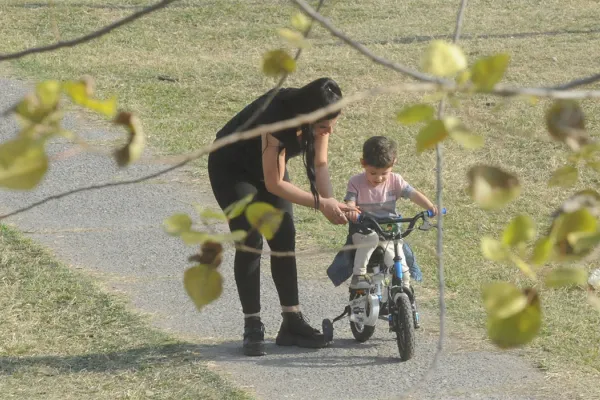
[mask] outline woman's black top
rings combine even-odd
[[[215,152],[214,156],[218,158],[220,165],[224,162],[238,170],[241,168],[249,178],[258,181],[264,181],[262,166],[262,153],[261,136],[233,143]],[[294,117],[285,99],[293,89],[287,88],[281,88],[268,106],[245,130],[251,129],[260,125],[273,123]],[[271,92],[271,90],[258,98],[248,105],[230,120],[216,135],[217,139],[224,137],[236,131],[260,108]],[[291,158],[300,154],[302,150],[300,138],[296,133],[299,128],[296,127],[270,133],[281,142],[281,148],[286,150],[286,162]]]

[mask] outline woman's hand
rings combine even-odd
[[[336,224],[346,224],[348,221],[345,214],[347,212],[354,211],[357,209],[340,202],[333,198],[322,198],[320,201],[320,210],[331,223]]]

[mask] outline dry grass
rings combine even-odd
[[[176,399],[236,400],[249,398],[243,393],[233,389],[214,373],[207,370],[195,345],[170,339],[167,335],[150,328],[146,321],[127,311],[121,299],[105,294],[87,278],[77,275],[54,260],[42,249],[5,226],[0,225],[0,306],[2,313],[0,324],[0,390],[3,399]]]
[[[211,142],[217,129],[249,100],[268,89],[275,82],[262,76],[259,69],[261,54],[281,44],[275,29],[287,25],[293,9],[289,1],[231,1],[184,1],[180,7],[171,7],[88,45],[44,55],[28,57],[11,64],[20,76],[31,78],[75,78],[87,73],[95,76],[102,94],[118,93],[123,105],[141,114],[152,144],[166,152],[182,152]],[[565,161],[566,151],[547,137],[541,120],[547,101],[534,106],[517,99],[496,110],[491,104],[499,101],[487,98],[464,99],[460,107],[449,110],[486,137],[486,147],[470,153],[449,142],[445,148],[444,201],[450,212],[446,219],[445,237],[447,286],[452,295],[448,305],[450,316],[482,331],[484,316],[479,296],[480,284],[497,278],[525,283],[515,268],[485,261],[479,251],[479,239],[485,234],[496,235],[518,211],[529,213],[544,227],[550,214],[571,191],[546,186],[551,172]],[[470,59],[502,51],[509,52],[513,58],[505,81],[527,85],[554,84],[597,71],[600,34],[596,21],[600,6],[596,0],[554,1],[484,0],[472,3],[467,10],[462,44]],[[434,0],[340,2],[328,0],[323,11],[340,28],[378,53],[414,67],[429,39],[448,36],[453,30],[457,2]],[[398,171],[411,183],[433,198],[435,186],[433,153],[415,156],[415,129],[398,126],[393,116],[403,105],[423,100],[417,95],[399,95],[376,98],[346,108],[331,141],[331,166],[336,196],[342,198],[348,177],[358,171],[361,143],[372,134],[384,134],[394,138],[400,143]],[[598,375],[600,368],[598,350],[600,316],[587,306],[581,292],[543,291],[545,329],[530,347],[531,358],[551,371],[585,371]],[[86,1],[72,0],[53,7],[24,8],[21,2],[12,1],[0,6],[0,52],[49,43],[58,37],[65,39],[90,31],[132,11],[116,4],[135,5],[147,2]],[[372,64],[318,27],[314,31],[312,47],[303,54],[298,71],[287,84],[297,86],[322,75],[338,80],[345,93],[406,78]],[[464,194],[466,169],[477,161],[491,163],[518,174],[525,189],[517,202],[499,212],[483,213]],[[345,228],[329,225],[317,213],[297,208],[299,242],[302,248],[317,245],[328,248],[344,244]],[[415,245],[428,288],[436,286],[434,235],[419,233],[410,240]],[[591,134],[598,132],[600,109],[598,102],[583,102]],[[305,186],[300,160],[293,160],[290,169],[294,180]],[[598,175],[586,171],[578,188],[598,186]],[[329,260],[312,266],[323,276]],[[174,83],[159,81],[157,75],[168,75],[179,80]],[[197,162],[197,175],[205,176],[205,160]],[[404,215],[417,210],[408,204]]]

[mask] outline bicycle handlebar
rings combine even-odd
[[[424,222],[427,217],[432,217],[431,209],[417,214],[413,218],[392,217],[388,217],[378,218],[368,212],[364,212],[359,215],[357,222],[358,224],[371,223],[369,225],[374,228],[377,233],[385,237],[391,236],[389,232],[384,232],[380,225],[381,224],[388,224],[409,223],[408,228],[402,233],[401,238],[408,236],[411,233],[419,219],[423,219]],[[444,207],[441,212],[444,216],[448,211]]]

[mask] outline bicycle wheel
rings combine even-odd
[[[406,293],[401,293],[396,304],[396,309],[393,316],[394,326],[396,333],[397,344],[401,360],[406,361],[413,357],[415,349],[415,333],[412,309],[410,301]]]
[[[350,321],[351,330],[355,339],[360,342],[366,342],[373,334],[375,330],[375,326],[371,326],[365,325]],[[354,293],[350,293],[350,300],[353,300],[361,295]],[[368,315],[371,311],[369,308],[369,303],[367,302],[365,311]]]

